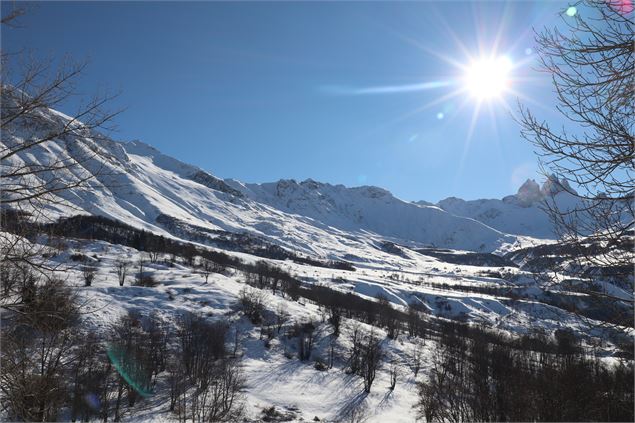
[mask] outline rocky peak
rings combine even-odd
[[[521,205],[527,206],[539,201],[543,200],[543,195],[541,191],[541,188],[537,182],[533,179],[527,179],[527,181],[521,185],[516,195],[516,198]]]
[[[547,177],[546,181],[542,184],[541,192],[543,196],[552,196],[564,191],[573,192],[567,180],[563,178],[559,178],[554,174],[552,174]]]

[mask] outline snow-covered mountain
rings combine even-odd
[[[246,197],[284,212],[309,218],[325,227],[332,227],[348,232],[357,233],[361,231],[380,235],[397,241],[463,249],[490,251],[501,242],[514,242],[514,237],[502,233],[473,220],[454,216],[435,206],[420,206],[400,200],[384,189],[371,186],[348,188],[342,185],[333,185],[314,181],[310,179],[305,181],[283,180],[274,183],[256,184],[244,184],[237,181],[227,181],[231,186],[243,193]]]
[[[71,182],[92,174],[89,186],[60,192],[65,204],[50,203],[45,213],[51,217],[83,213],[106,216],[138,227],[174,236],[181,236],[165,225],[166,219],[206,231],[220,231],[250,234],[282,247],[319,257],[353,259],[377,253],[377,244],[386,241],[418,247],[429,246],[490,252],[524,239],[501,231],[469,217],[462,217],[435,206],[421,206],[398,199],[385,190],[375,187],[345,188],[308,180],[300,183],[288,180],[265,184],[246,184],[236,181],[224,181],[199,168],[165,155],[148,145],[138,141],[123,143],[82,131],[38,145],[12,157],[7,166],[22,164],[44,165],[55,160],[75,159],[81,163],[79,167],[40,175],[40,179],[55,178]],[[55,111],[42,112],[42,125],[34,131],[44,134],[54,126],[67,124],[68,117]],[[26,133],[18,121],[2,139],[7,145],[23,142]]]
[[[502,199],[481,199],[467,201],[453,196],[440,201],[436,206],[453,215],[471,218],[479,221],[502,232],[542,239],[555,239],[554,227],[543,207],[546,201],[554,201],[560,210],[572,209],[578,201],[571,187],[564,181],[558,179],[555,175],[551,175],[541,186],[534,179],[529,179],[521,186],[516,194],[507,196]],[[430,203],[423,201],[415,203],[429,208]]]

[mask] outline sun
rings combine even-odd
[[[465,70],[465,74],[464,78],[465,88],[471,95],[479,100],[487,100],[501,97],[510,87],[510,75],[513,65],[510,59],[506,56],[501,56],[497,57],[480,59],[472,62]]]

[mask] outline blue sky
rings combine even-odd
[[[468,199],[500,197],[514,192],[527,177],[538,177],[532,146],[520,138],[518,125],[512,119],[517,93],[535,103],[534,109],[547,118],[556,119],[552,89],[547,76],[532,69],[536,67],[532,28],[557,25],[567,2],[475,2],[217,3],[37,3],[22,20],[22,28],[1,30],[3,50],[31,49],[36,56],[59,58],[67,54],[78,60],[88,58],[91,62],[78,87],[87,95],[103,88],[122,92],[112,107],[127,108],[117,119],[116,140],[139,139],[174,157],[201,167],[218,176],[252,182],[267,182],[282,178],[311,179],[350,186],[373,185],[384,187],[402,199],[436,201],[452,195]],[[512,92],[503,95],[512,112],[500,101],[485,102],[471,126],[476,100],[466,91],[444,101],[464,72],[444,59],[468,64],[470,58],[490,54],[498,38],[498,51],[517,65],[512,72]],[[2,2],[3,12],[12,5]]]

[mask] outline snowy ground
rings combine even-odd
[[[389,378],[387,365],[379,371],[371,393],[366,396],[363,392],[363,380],[358,376],[345,374],[343,357],[350,346],[349,331],[354,322],[345,319],[335,349],[338,358],[333,369],[318,372],[314,367],[314,360],[302,362],[293,356],[295,345],[282,335],[272,341],[270,347],[266,348],[259,329],[237,313],[236,303],[239,292],[245,285],[236,274],[212,274],[206,284],[203,276],[182,265],[147,264],[146,272],[152,274],[159,283],[158,287],[148,288],[129,286],[132,276],[123,288],[119,286],[114,266],[114,260],[125,258],[134,262],[140,254],[136,250],[95,241],[73,250],[88,255],[100,269],[91,288],[84,287],[78,269],[66,269],[68,282],[77,286],[82,296],[88,299],[84,311],[88,323],[97,330],[104,330],[121,315],[133,309],[143,315],[156,312],[164,321],[174,321],[175,314],[185,311],[200,313],[212,319],[231,320],[240,330],[240,341],[247,384],[244,408],[248,417],[254,419],[261,417],[262,410],[274,406],[281,412],[294,414],[294,420],[311,420],[316,416],[321,420],[336,421],[342,419],[354,409],[374,417],[372,421],[413,421],[417,394],[413,373],[408,364],[413,342],[402,336],[397,340],[387,339],[383,331],[361,324],[369,333],[371,329],[384,340],[383,345],[387,357],[394,357],[402,370],[395,391],[389,391]],[[329,324],[324,322],[317,306],[290,301],[267,293],[267,308],[273,312],[281,302],[294,321],[305,322],[312,320],[319,324],[313,357],[327,359],[331,329]],[[170,418],[165,405],[146,409],[134,415],[135,421],[144,416],[148,419]],[[63,262],[70,251],[56,259]]]
[[[86,322],[97,330],[104,330],[121,315],[133,309],[144,315],[155,313],[166,322],[174,322],[176,314],[189,311],[233,323],[232,327],[239,328],[240,347],[247,382],[244,407],[247,418],[255,420],[261,418],[263,410],[273,406],[281,413],[293,417],[293,421],[318,419],[330,421],[342,420],[353,410],[372,418],[368,421],[385,422],[414,421],[416,412],[417,389],[411,366],[412,362],[413,340],[402,334],[395,340],[388,339],[382,330],[361,325],[368,333],[372,329],[382,339],[386,358],[369,395],[364,394],[362,377],[345,374],[344,358],[350,348],[350,330],[357,321],[344,319],[342,332],[335,345],[337,359],[332,369],[321,371],[314,369],[314,360],[319,357],[327,361],[332,329],[317,306],[303,302],[294,302],[266,292],[266,308],[273,312],[281,305],[291,316],[292,321],[303,322],[314,321],[318,326],[316,344],[312,360],[301,363],[294,354],[295,344],[284,336],[285,329],[266,347],[259,329],[242,316],[237,306],[239,291],[245,286],[241,274],[231,269],[225,274],[211,274],[207,284],[199,271],[182,264],[147,263],[145,268],[160,284],[152,288],[129,286],[134,276],[130,275],[123,288],[118,285],[115,261],[121,258],[136,263],[142,253],[130,248],[106,243],[68,240],[69,249],[51,260],[68,265],[72,253],[83,253],[99,270],[91,287],[84,287],[78,262],[62,273],[87,301],[84,307]],[[571,328],[579,333],[589,335],[598,330],[593,323],[558,308],[530,300],[510,302],[508,298],[452,290],[450,285],[473,286],[521,286],[539,298],[541,291],[530,275],[515,268],[503,269],[456,265],[419,255],[415,260],[408,260],[408,266],[396,266],[392,263],[371,262],[353,272],[307,266],[289,262],[272,261],[308,283],[319,283],[370,298],[382,294],[397,307],[402,307],[419,297],[435,316],[459,317],[510,333],[524,333],[530,328],[544,328],[548,334],[559,328]],[[173,419],[159,397],[140,403],[133,420]],[[399,372],[396,390],[389,390],[389,364],[393,359],[397,365]],[[427,340],[425,346],[425,356],[419,378],[425,377],[427,364],[435,347],[434,342]],[[488,270],[492,272],[504,270],[509,281],[482,274]],[[430,286],[435,283],[447,283],[451,289],[443,289]],[[253,261],[258,258],[236,253],[241,258]],[[610,355],[613,346],[607,345],[605,354]]]

